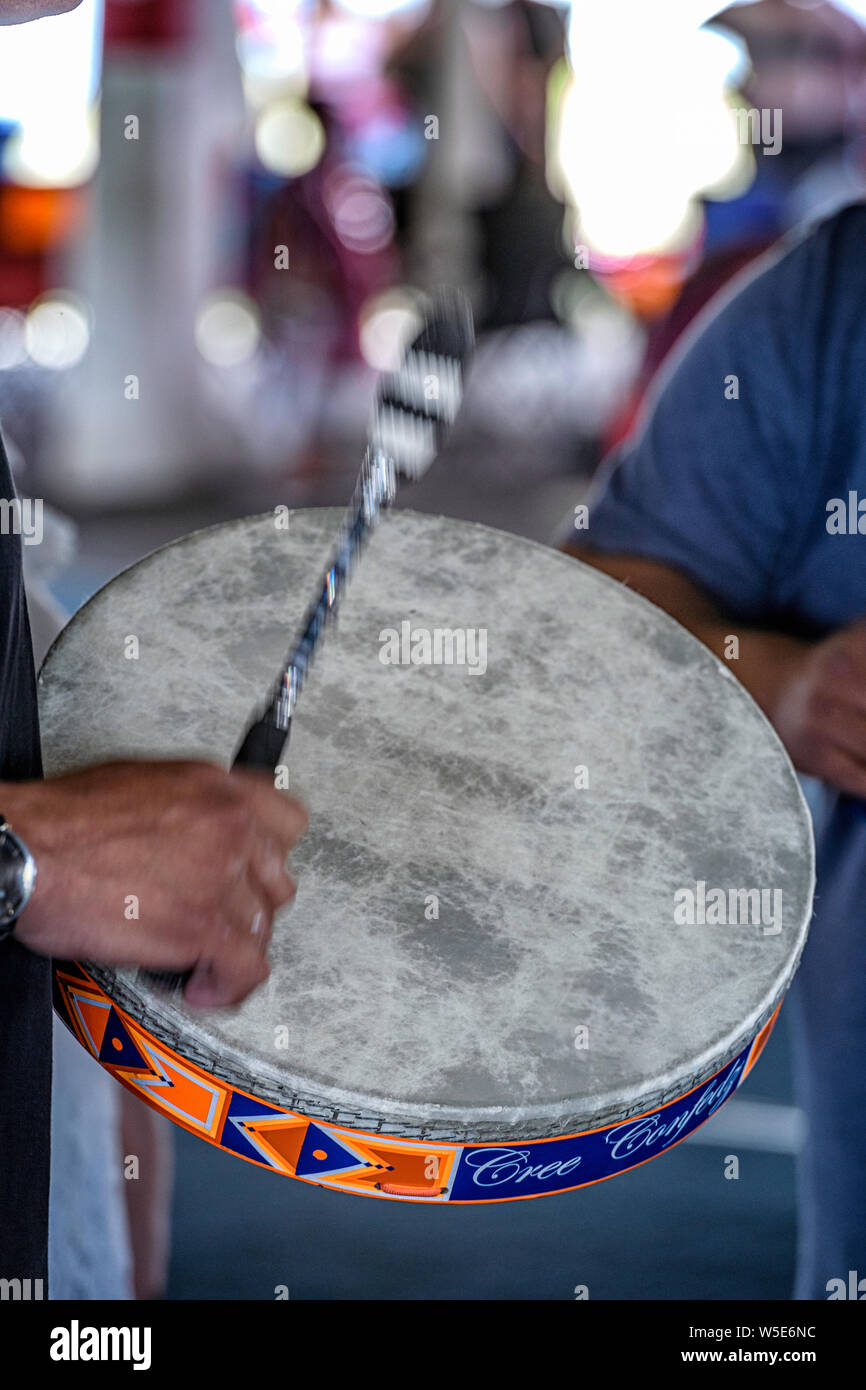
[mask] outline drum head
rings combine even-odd
[[[387,518],[373,538],[304,688],[287,754],[292,789],[310,807],[310,829],[293,856],[298,898],[274,926],[271,981],[238,1009],[201,1013],[153,995],[131,970],[93,969],[93,976],[130,1016],[193,1062],[263,1100],[359,1130],[467,1142],[570,1134],[642,1113],[704,1082],[748,1044],[775,1009],[793,973],[806,936],[814,881],[810,822],[792,766],[766,719],[726,666],[661,611],[595,570],[542,546],[476,525],[402,511]],[[340,513],[329,509],[293,513],[286,531],[269,515],[205,530],[158,551],[116,578],[79,612],[51,650],[39,679],[47,775],[111,759],[202,757],[228,765],[249,715],[271,684],[324,568]],[[712,920],[716,890],[729,902],[759,889],[761,921]],[[468,634],[463,665],[421,660],[443,630]],[[138,658],[125,656],[127,637],[138,637]]]

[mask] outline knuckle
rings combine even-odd
[[[254,828],[254,818],[249,808],[240,801],[228,800],[212,812],[216,830],[226,844],[239,843],[248,839]]]
[[[283,880],[279,888],[279,901],[283,904],[294,900],[297,894],[297,882],[288,875],[284,875]]]
[[[293,812],[302,834],[309,824],[309,815],[307,810],[303,803],[293,797],[289,797],[288,802],[289,808]]]
[[[824,736],[825,730],[824,721],[816,712],[808,710],[803,725],[803,733],[807,743],[817,749],[823,748],[825,741]]]
[[[205,944],[212,933],[214,920],[213,912],[203,902],[198,902],[187,907],[185,918],[187,931],[193,943],[200,946]]]
[[[806,704],[804,722],[806,730],[812,737],[820,737],[833,720],[833,705],[829,698],[822,692],[814,691]]]

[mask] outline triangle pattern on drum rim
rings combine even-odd
[[[126,1076],[127,1084],[138,1091],[159,1109],[169,1112],[215,1141],[227,1088],[212,1078],[207,1079],[155,1045],[152,1039],[130,1030],[141,1051],[150,1062],[150,1075],[146,1077]]]
[[[332,1133],[321,1128],[314,1122],[310,1120],[295,1166],[295,1176],[305,1178],[334,1177],[372,1166],[368,1160],[350,1148]]]
[[[62,1004],[61,1016],[81,1043],[92,1055],[97,1056],[104,1031],[99,1015],[89,1009],[86,1018],[82,1015],[81,1005],[92,1006],[103,1011],[106,1023],[111,1002],[101,993],[82,987],[78,979],[57,970],[55,974],[55,1008]]]
[[[232,1119],[237,1128],[243,1127],[243,1137],[261,1153],[263,1159],[278,1170],[299,1178],[327,1183],[331,1178],[348,1174],[359,1176],[376,1167],[364,1150],[363,1144],[350,1143],[342,1137],[338,1140],[331,1132],[305,1117],[288,1111],[256,1116],[249,1113],[249,1103],[236,1096],[232,1103]],[[246,1104],[247,1114],[243,1113]]]
[[[294,1118],[275,1107],[234,1091],[231,1096],[220,1137],[221,1145],[242,1156],[285,1172],[289,1171],[287,1164],[293,1164],[295,1157],[301,1146],[305,1121],[300,1117]],[[297,1131],[297,1142],[294,1146],[295,1153],[283,1153],[282,1149],[260,1140],[259,1124],[280,1121],[280,1128]]]
[[[117,1010],[112,1006],[110,1010],[102,1038],[98,1058],[101,1063],[112,1068],[116,1067],[126,1071],[138,1071],[150,1073],[153,1069],[134,1041]]]
[[[60,981],[70,1016],[76,1024],[81,1040],[94,1057],[109,1068],[119,1067],[125,1070],[149,1072],[153,1069],[132,1038],[122,1018],[111,1001],[80,988],[75,983]]]
[[[112,1006],[107,1001],[96,999],[75,991],[68,991],[68,1000],[85,1035],[88,1047],[95,1057],[99,1057]]]

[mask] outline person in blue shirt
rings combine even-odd
[[[820,806],[816,806],[817,892],[813,928],[788,1000],[794,1021],[795,1089],[810,1126],[798,1175],[799,1233],[795,1299],[825,1299],[853,1269],[866,1281],[866,203],[847,207],[808,234],[765,257],[712,303],[683,339],[660,375],[635,434],[604,468],[589,498],[588,524],[564,548],[620,579],[677,618],[729,665],[769,717],[799,771],[821,780]],[[726,658],[731,635],[740,639],[737,659]]]

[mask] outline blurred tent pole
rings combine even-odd
[[[194,336],[195,313],[213,278],[219,212],[215,160],[227,131],[241,129],[244,116],[229,0],[147,0],[132,7],[107,0],[105,56],[101,119],[102,160],[91,190],[89,226],[64,265],[66,287],[83,298],[93,312],[90,350],[68,386],[48,464],[53,494],[68,504],[126,505],[175,495],[219,463],[220,435],[209,430],[201,390]]]
[[[434,61],[433,105],[429,114],[438,119],[438,138],[429,140],[430,150],[419,185],[412,218],[409,260],[412,280],[427,289],[442,282],[469,290],[478,278],[478,237],[466,186],[464,152],[471,143],[478,97],[461,23],[462,0],[439,0],[436,11],[438,44]]]

